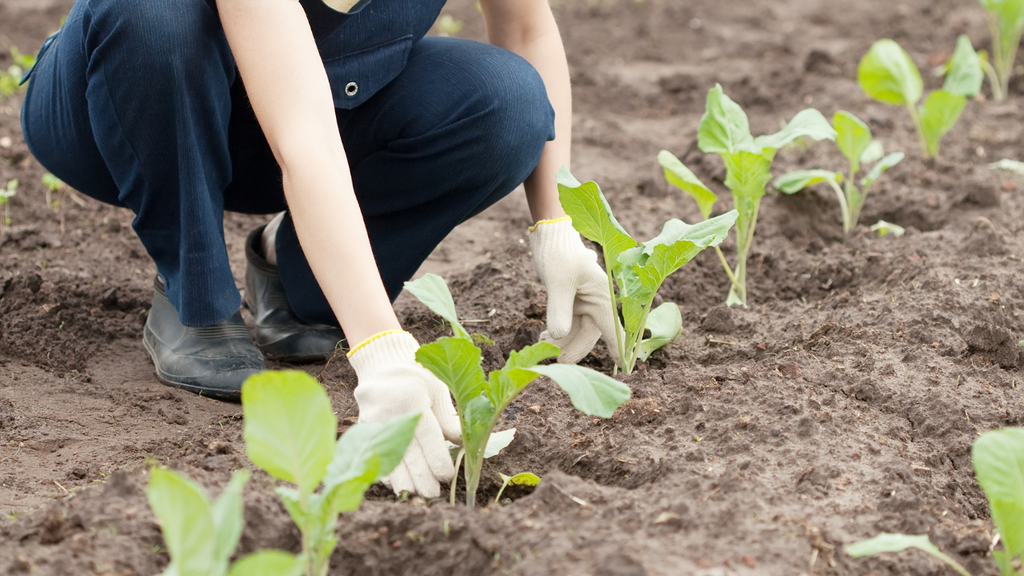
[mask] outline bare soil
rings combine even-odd
[[[690,574],[941,574],[949,571],[919,552],[853,561],[841,547],[884,530],[924,534],[977,575],[997,574],[989,554],[994,530],[983,494],[973,477],[969,447],[978,434],[994,428],[1024,425],[1022,390],[1024,307],[1024,178],[986,166],[1024,150],[1024,83],[1018,75],[1006,104],[972,101],[935,161],[921,160],[907,112],[870,101],[854,82],[857,62],[876,38],[893,37],[927,71],[952,50],[957,33],[969,33],[978,49],[990,44],[984,17],[977,3],[927,0],[832,2],[825,0],[561,0],[555,4],[575,81],[574,174],[601,183],[621,223],[639,238],[652,237],[667,218],[700,219],[695,204],[664,182],[654,156],[669,148],[722,193],[724,169],[717,157],[702,157],[694,142],[706,91],[717,82],[748,111],[755,133],[768,133],[808,105],[828,115],[845,108],[866,120],[888,150],[905,150],[909,158],[882,179],[868,198],[859,229],[843,238],[836,201],[827,190],[764,198],[750,273],[751,307],[725,308],[727,281],[714,254],[703,254],[667,281],[660,297],[682,306],[685,335],[625,379],[635,396],[608,422],[583,417],[550,382],[538,382],[510,408],[502,425],[519,429],[513,445],[486,465],[481,497],[494,499],[500,473],[531,471],[545,477],[538,489],[506,492],[512,501],[472,511],[416,498],[401,502],[376,487],[360,510],[340,520],[341,543],[332,560],[332,574],[446,576],[493,574],[626,576]],[[13,223],[0,240],[0,574],[156,575],[169,560],[143,492],[149,467],[157,463],[183,471],[217,494],[236,467],[252,468],[245,456],[239,408],[159,385],[140,340],[155,270],[130,227],[131,213],[86,199],[81,206],[65,197],[62,213],[46,208],[40,167],[21,139],[17,96],[0,102],[0,184],[17,177],[22,184],[11,205]],[[545,298],[523,240],[530,221],[518,192],[453,233],[423,267],[448,277],[460,314],[496,343],[484,354],[490,363],[535,340],[543,325]],[[300,542],[266,475],[257,472],[246,491],[245,527],[239,555],[268,546],[297,551]],[[0,0],[0,69],[9,66],[8,46],[34,51],[70,7],[69,0]],[[355,421],[354,373],[341,354],[327,363],[300,366],[323,381],[345,426]],[[774,174],[801,167],[842,168],[836,147],[823,143],[780,151]],[[395,304],[402,320],[423,341],[445,334],[442,324],[405,295]],[[229,215],[225,227],[237,274],[241,274],[244,235],[265,218]],[[466,24],[459,37],[485,38],[472,0],[451,0],[446,11]],[[863,226],[881,219],[903,225],[907,235],[879,237]],[[610,372],[608,354],[600,347],[584,362]]]

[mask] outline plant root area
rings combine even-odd
[[[1006,103],[972,99],[935,160],[922,160],[907,111],[870,101],[855,83],[858,60],[878,37],[894,38],[910,52],[932,89],[941,82],[927,73],[952,51],[957,34],[968,33],[978,49],[990,46],[985,16],[975,2],[866,0],[838,5],[827,0],[560,0],[552,3],[566,43],[574,85],[574,175],[600,183],[621,223],[637,238],[651,238],[668,218],[701,219],[694,201],[666,184],[655,159],[660,148],[672,151],[724,197],[717,209],[730,208],[721,159],[700,154],[695,139],[706,93],[716,82],[748,112],[754,134],[770,133],[804,107],[850,111],[866,121],[888,151],[904,150],[908,158],[881,178],[867,199],[860,227],[843,237],[838,204],[829,189],[764,197],[749,269],[750,308],[725,308],[727,280],[716,255],[709,250],[668,279],[657,300],[679,303],[685,333],[627,378],[634,396],[609,421],[585,417],[547,380],[538,381],[510,407],[498,429],[517,427],[515,442],[485,465],[478,510],[415,498],[400,500],[378,485],[358,511],[340,518],[331,574],[473,576],[490,574],[618,576],[697,574],[939,575],[952,573],[931,557],[915,551],[854,560],[842,547],[883,531],[923,534],[978,576],[998,573],[990,555],[994,531],[986,501],[973,476],[970,445],[984,430],[1024,425],[1024,317],[1024,177],[987,166],[1024,150],[1024,77],[1017,75]],[[64,196],[57,211],[46,206],[42,173],[20,134],[21,94],[0,101],[0,184],[17,177],[22,183],[10,204],[12,223],[0,237],[0,574],[153,575],[169,560],[144,491],[151,465],[163,465],[187,473],[216,495],[236,468],[253,468],[245,456],[240,408],[160,385],[141,341],[155,269],[131,228],[130,211]],[[494,367],[513,349],[535,342],[544,325],[546,296],[532,265],[525,229],[531,224],[521,190],[453,232],[422,268],[446,276],[467,327],[494,340],[484,351],[485,362]],[[270,547],[299,551],[300,537],[273,491],[276,482],[258,470],[245,491],[245,528],[237,554]],[[0,69],[11,65],[8,46],[35,51],[71,6],[68,0],[0,1]],[[355,423],[354,373],[341,353],[325,363],[298,366],[324,383],[344,427]],[[781,149],[773,174],[800,168],[845,168],[833,143]],[[422,342],[447,334],[444,324],[406,294],[396,304],[400,319]],[[229,214],[224,231],[240,288],[245,233],[268,218]],[[444,11],[465,24],[458,37],[486,39],[473,0],[452,0]],[[526,471],[544,477],[538,488],[510,488],[496,504],[499,475]],[[904,237],[879,236],[866,227],[881,219],[906,227]],[[610,374],[612,367],[603,343],[583,363]],[[736,257],[732,237],[723,244],[727,259]]]

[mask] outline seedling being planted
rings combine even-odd
[[[1002,576],[1022,576],[1021,560],[1024,556],[1024,428],[1005,428],[985,433],[976,440],[972,449],[972,458],[978,482],[989,501],[992,519],[997,529],[1001,550],[992,550],[992,555]],[[896,552],[915,547],[932,555],[946,563],[963,576],[970,576],[969,572],[930,542],[928,535],[911,535],[883,533],[873,538],[846,546],[846,551],[850,556],[857,557],[886,552]]]
[[[814,140],[835,139],[836,133],[818,110],[806,109],[796,114],[784,128],[775,134],[753,137],[750,132],[748,118],[740,106],[727,97],[718,84],[708,93],[705,111],[698,132],[698,146],[704,153],[717,153],[723,158],[727,170],[725,184],[732,194],[737,232],[737,261],[735,268],[730,266],[717,242],[712,243],[731,283],[726,302],[729,306],[740,304],[746,307],[748,302],[746,282],[747,260],[752,248],[760,201],[766,192],[765,187],[771,177],[770,169],[776,153],[781,148],[804,136]],[[668,181],[693,197],[696,201],[704,219],[708,222],[718,196],[673,154],[664,150],[657,155]]]
[[[587,415],[609,418],[620,405],[630,398],[630,391],[627,386],[607,376],[588,368],[565,364],[537,365],[543,361],[559,355],[559,348],[549,343],[539,343],[511,353],[504,366],[485,375],[481,365],[482,353],[457,318],[453,299],[443,279],[433,274],[406,283],[406,289],[432,310],[450,323],[455,336],[442,338],[420,347],[415,358],[448,386],[454,398],[462,429],[462,448],[456,461],[456,473],[463,458],[467,507],[474,507],[486,447],[499,418],[511,401],[539,376],[547,376],[568,394],[573,405]]]
[[[557,177],[561,206],[572,219],[572,225],[581,235],[602,247],[611,301],[621,306],[622,322],[616,321],[616,342],[622,370],[627,374],[631,373],[637,361],[644,361],[656,350],[671,343],[682,334],[682,321],[680,311],[675,303],[667,302],[652,310],[653,299],[664,280],[706,248],[721,244],[739,215],[735,210],[694,225],[675,219],[666,222],[660,234],[644,244],[633,239],[616,220],[599,186],[595,182],[579,183],[564,166]]]
[[[881,157],[882,151],[881,144],[874,140],[868,126],[851,113],[839,110],[833,117],[833,126],[837,133],[836,144],[849,162],[849,170],[845,176],[841,173],[820,169],[794,171],[779,177],[774,182],[774,187],[783,193],[793,194],[807,187],[821,183],[827,183],[835,192],[840,205],[844,233],[848,233],[857,225],[863,204],[872,183],[878,179],[881,173],[902,161],[904,157],[903,152],[897,152]],[[877,162],[860,181],[860,187],[854,182],[862,163]]]
[[[19,182],[17,179],[13,179],[8,181],[5,188],[0,188],[0,204],[2,204],[4,208],[3,219],[0,223],[0,232],[2,232],[5,226],[11,226],[11,221],[9,209],[9,201],[16,195]]]
[[[996,101],[1003,101],[1008,93],[1009,82],[1024,28],[1024,0],[980,0],[981,5],[987,10],[992,40],[992,62],[983,59],[983,64],[993,90],[993,96]]]
[[[401,461],[419,420],[419,414],[404,416],[387,423],[359,423],[352,426],[336,441],[338,423],[326,393],[314,378],[301,371],[266,372],[250,377],[242,386],[242,402],[245,421],[244,436],[248,456],[253,463],[275,478],[292,484],[275,490],[302,534],[302,573],[306,576],[326,576],[331,555],[338,541],[335,531],[338,514],[357,509],[367,489],[380,478],[391,472]]]
[[[983,75],[980,59],[966,36],[960,36],[953,56],[947,67],[946,78],[942,89],[931,91],[921,106],[917,105],[923,94],[923,82],[920,72],[907,53],[895,41],[888,39],[878,40],[860,62],[858,70],[858,81],[867,95],[882,102],[906,107],[915,125],[923,155],[927,158],[937,156],[941,139],[957,122],[966,104],[967,97],[973,96],[980,91]]]
[[[147,488],[147,497],[160,525],[171,561],[161,576],[301,576],[303,567],[301,558],[280,550],[263,550],[244,557],[229,568],[229,561],[243,532],[242,489],[250,477],[247,471],[235,471],[231,480],[218,499],[211,504],[202,488],[187,477],[167,469],[153,468]]]

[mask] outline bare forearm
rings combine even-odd
[[[491,42],[517,54],[532,64],[542,77],[550,101],[555,112],[555,140],[546,144],[540,163],[524,184],[531,213],[534,220],[558,218],[565,215],[559,203],[555,178],[560,167],[570,163],[571,128],[572,109],[569,73],[563,45],[555,20],[546,1],[536,2],[532,0],[500,0],[501,4],[494,2],[482,3]]]
[[[401,327],[393,311],[374,259],[359,206],[352,189],[345,158],[326,159],[313,154],[283,163],[283,181],[290,211],[301,246],[315,276],[351,344],[356,344],[383,330],[397,329]],[[328,165],[345,168],[324,171],[323,167]]]
[[[337,124],[329,82],[300,3],[293,0],[218,0],[222,23],[256,116],[283,171],[285,193],[301,246],[315,276],[350,342],[359,342],[380,331],[399,327],[378,271],[355,194]]]

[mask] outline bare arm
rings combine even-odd
[[[490,43],[516,53],[531,63],[541,75],[555,113],[556,139],[547,143],[539,165],[524,184],[533,220],[560,218],[565,215],[558,201],[555,175],[562,165],[569,165],[570,157],[572,107],[568,67],[559,31],[547,0],[480,0]]]
[[[400,328],[378,272],[354,190],[338,128],[330,85],[304,11],[297,0],[217,0],[221,21],[255,114],[281,167],[285,194],[301,245],[312,270],[350,343],[358,343],[381,331]]]

